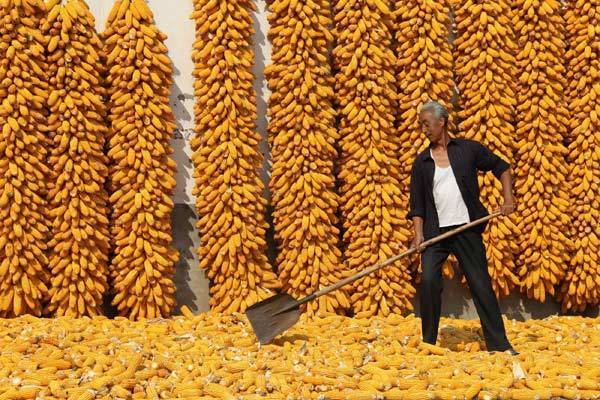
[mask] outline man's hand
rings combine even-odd
[[[504,216],[511,214],[515,210],[515,206],[514,197],[509,199],[505,199],[504,203],[500,208],[500,210]]]
[[[411,248],[416,248],[421,252],[423,251],[423,247],[422,249],[421,246],[424,241],[424,237],[421,235],[419,236],[415,236],[412,241],[411,246]]]

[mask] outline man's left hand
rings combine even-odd
[[[509,201],[505,201],[503,205],[500,208],[501,213],[506,216],[507,215],[511,214],[515,209],[515,205],[513,200]]]

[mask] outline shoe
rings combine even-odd
[[[496,351],[492,350],[487,352],[491,355],[497,353],[506,353],[512,356],[517,356],[521,353],[519,353],[511,347],[511,348],[508,349],[503,351]]]

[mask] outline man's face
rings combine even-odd
[[[425,111],[420,113],[420,118],[421,126],[423,131],[431,143],[435,143],[441,140],[445,123],[443,118],[437,118],[432,111]]]

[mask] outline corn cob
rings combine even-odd
[[[103,35],[107,60],[108,113],[110,124],[108,154],[110,161],[109,186],[112,215],[110,223],[114,256],[110,265],[111,280],[115,296],[112,302],[118,309],[119,314],[131,318],[152,318],[169,316],[175,306],[173,277],[175,263],[178,259],[178,251],[172,247],[171,218],[173,203],[170,197],[174,190],[176,165],[169,155],[173,152],[169,142],[175,127],[173,113],[169,105],[169,91],[172,81],[172,68],[164,41],[167,37],[154,26],[152,13],[144,0],[116,0],[109,15]]]
[[[328,62],[328,49],[333,39],[329,27],[332,21],[328,2],[323,0],[312,2],[276,0],[269,5],[269,17],[270,27],[268,37],[272,44],[272,62],[264,71],[272,94],[269,100],[268,114],[270,118],[268,128],[273,162],[270,184],[272,197],[275,237],[279,251],[277,262],[279,276],[285,291],[299,297],[317,290],[346,276],[347,270],[341,262],[341,253],[337,246],[339,241],[336,212],[339,200],[334,190],[333,162],[337,155],[334,143],[339,138],[334,125],[335,113],[333,106],[333,77]],[[350,306],[346,292],[339,290],[306,305],[308,314],[342,311]]]
[[[567,53],[568,65],[567,74],[570,116],[568,158],[570,180],[573,184],[569,209],[572,213],[573,224],[569,235],[574,242],[574,252],[571,257],[569,267],[559,295],[562,302],[563,311],[572,310],[581,311],[600,302],[600,232],[598,222],[600,218],[600,124],[600,86],[598,78],[600,74],[600,1],[573,1],[569,2],[566,17],[568,39],[570,47]]]
[[[514,54],[516,50],[514,33],[510,26],[512,12],[509,0],[494,0],[482,3],[455,1],[454,7],[456,24],[458,30],[455,42],[455,70],[460,96],[461,110],[457,113],[460,120],[458,127],[459,136],[478,141],[512,164],[513,160],[513,152],[516,146],[515,130],[513,125],[515,106],[515,76],[516,70]],[[515,267],[514,255],[519,251],[515,240],[518,235],[514,214],[507,217],[490,221],[488,230],[484,233],[484,239],[487,244],[488,267],[494,290],[497,296],[507,296],[512,288],[519,285],[519,280],[514,273]],[[484,205],[493,210],[498,209],[502,203],[501,183],[490,173],[479,178]]]
[[[453,132],[452,99],[454,95],[453,70],[453,56],[448,38],[450,21],[449,17],[450,9],[449,0],[434,1],[410,0],[396,0],[393,16],[396,42],[397,66],[396,76],[398,100],[398,129],[397,134],[400,147],[397,151],[401,168],[400,174],[401,192],[401,209],[405,210],[409,208],[409,187],[412,163],[418,154],[429,145],[421,129],[419,118],[420,107],[429,100],[435,100],[445,105],[450,113],[449,132]],[[455,276],[452,266],[457,261],[452,255],[443,267],[443,275],[448,278]],[[412,223],[403,219],[403,226],[410,227]],[[418,262],[418,258],[414,256],[410,263]],[[416,281],[421,280],[419,274]],[[408,240],[404,245],[409,246]]]
[[[400,185],[400,163],[396,155],[401,143],[394,129],[394,112],[396,104],[396,94],[394,68],[395,58],[391,48],[391,14],[387,3],[378,4],[354,0],[336,2],[334,8],[336,23],[334,33],[337,45],[333,51],[335,67],[339,72],[336,76],[336,102],[340,113],[341,158],[338,178],[342,181],[341,192],[341,208],[344,224],[345,258],[350,269],[359,270],[387,259],[400,252],[412,233],[402,223],[403,214]],[[366,317],[378,314],[386,316],[391,312],[398,313],[412,309],[411,299],[415,292],[411,284],[406,262],[397,262],[373,275],[356,282],[352,291],[351,302],[356,315]]]
[[[252,47],[253,24],[251,13],[256,7],[253,2],[233,0],[220,3],[208,0],[195,0],[192,17],[196,24],[196,38],[193,52],[196,104],[195,108],[196,134],[191,143],[193,153],[196,206],[200,219],[196,225],[203,239],[199,251],[200,266],[212,283],[210,290],[210,307],[216,311],[243,312],[249,306],[268,297],[280,286],[266,255],[266,225],[265,217],[266,201],[262,195],[264,188],[259,172],[263,160],[259,150],[260,135],[256,130],[256,95],[253,88],[253,75],[251,70],[254,58]]]
[[[544,302],[547,295],[554,295],[554,287],[564,278],[568,252],[572,247],[570,239],[565,235],[564,227],[570,225],[569,186],[566,176],[568,172],[565,160],[567,150],[562,143],[566,133],[567,110],[563,92],[565,88],[565,69],[562,62],[565,56],[565,34],[563,18],[560,13],[561,3],[556,0],[543,0],[535,4],[529,0],[518,0],[513,3],[514,16],[512,20],[520,50],[516,55],[518,80],[517,87],[517,150],[515,156],[516,162],[517,212],[518,228],[523,238],[517,262],[518,273],[522,283],[522,289],[529,297]]]
[[[48,20],[42,27],[42,34],[48,38],[46,50],[48,62],[49,94],[48,104],[50,111],[48,126],[52,142],[49,161],[52,176],[47,197],[52,236],[48,244],[51,273],[50,300],[45,311],[57,315],[77,316],[102,314],[103,295],[107,289],[108,240],[107,193],[104,188],[107,172],[107,161],[104,151],[106,128],[104,124],[105,108],[102,99],[104,92],[102,85],[102,45],[95,31],[93,16],[84,2],[80,0],[70,0],[63,5],[58,1],[50,2],[48,14],[57,18]]]
[[[1,130],[0,161],[0,259],[0,317],[16,316],[28,313],[40,315],[42,311],[42,301],[46,300],[48,283],[46,248],[47,225],[45,200],[48,169],[45,164],[47,155],[45,134],[47,122],[44,108],[47,97],[46,64],[44,53],[46,38],[41,33],[39,27],[45,12],[45,6],[42,1],[34,0],[28,1],[4,0],[0,7],[0,126]]]

